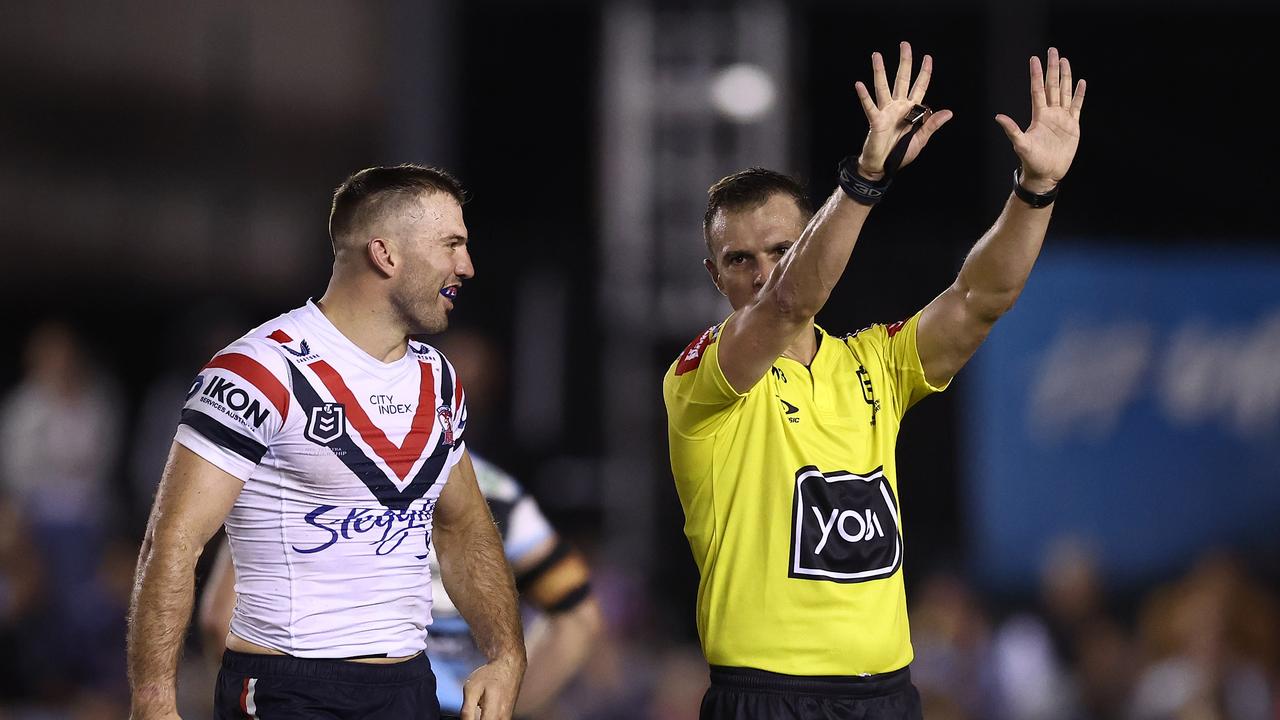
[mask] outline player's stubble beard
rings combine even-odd
[[[448,326],[448,317],[438,290],[429,290],[434,286],[424,279],[413,278],[399,286],[390,296],[392,307],[407,337],[441,334]]]

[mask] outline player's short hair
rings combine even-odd
[[[710,258],[714,260],[714,252],[711,245],[711,231],[717,214],[722,211],[753,209],[765,203],[775,194],[782,194],[790,197],[807,217],[813,216],[814,210],[803,183],[794,177],[775,171],[753,166],[720,179],[708,189],[708,202],[704,217],[704,237]]]
[[[405,203],[415,200],[423,194],[439,192],[450,195],[461,204],[466,201],[465,192],[460,182],[445,169],[406,163],[394,166],[382,166],[363,169],[346,178],[334,192],[328,230],[336,253],[340,245],[340,240],[389,212],[401,209]]]

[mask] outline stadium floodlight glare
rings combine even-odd
[[[738,63],[726,67],[717,72],[710,85],[711,101],[717,111],[733,122],[747,123],[759,120],[773,108],[777,97],[776,85],[772,77],[761,67],[747,63]]]

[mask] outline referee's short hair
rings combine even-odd
[[[708,202],[704,217],[704,238],[708,251],[708,257],[714,261],[714,252],[712,248],[711,233],[717,214],[721,212],[756,208],[768,201],[774,194],[782,194],[790,197],[807,217],[812,217],[814,210],[803,183],[790,175],[759,167],[753,167],[732,174],[721,179],[708,189]]]
[[[360,170],[343,181],[334,192],[329,221],[329,233],[335,252],[356,232],[367,228],[373,222],[392,212],[400,210],[423,194],[438,192],[450,195],[461,204],[466,201],[465,192],[460,182],[446,170],[440,168],[407,163],[398,165],[373,167]]]

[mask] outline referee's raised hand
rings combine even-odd
[[[1031,123],[1024,132],[1008,115],[998,114],[994,118],[1008,136],[1021,163],[1021,186],[1035,194],[1052,191],[1065,176],[1076,154],[1080,138],[1080,120],[1086,85],[1085,79],[1081,79],[1073,85],[1071,67],[1066,57],[1059,57],[1058,49],[1051,47],[1047,53],[1047,67],[1042,68],[1039,57],[1031,57],[1029,62],[1032,108]]]
[[[899,62],[892,89],[889,84],[882,55],[876,51],[872,56],[874,100],[865,84],[860,81],[854,84],[869,124],[869,130],[858,160],[859,171],[868,179],[879,180],[885,171],[885,161],[899,140],[914,127],[909,118],[914,108],[923,105],[932,74],[932,56],[925,54],[913,85],[912,80],[912,55],[910,43],[903,41],[899,47]],[[912,137],[900,164],[895,170],[910,164],[919,154],[934,133],[953,117],[950,110],[930,111],[926,110],[926,115],[920,128]]]

